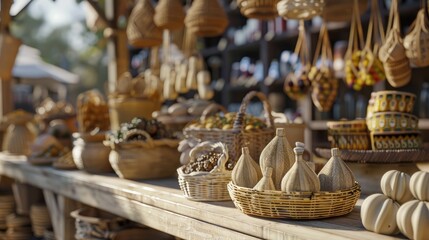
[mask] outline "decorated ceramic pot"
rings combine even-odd
[[[394,111],[398,112],[409,113],[413,111],[414,103],[417,96],[411,93],[396,91],[380,91],[373,93],[372,97],[374,101],[373,110],[374,113],[379,112],[389,112]]]
[[[374,113],[369,117],[367,119],[367,125],[369,130],[373,132],[385,132],[406,131],[416,131],[418,127],[418,119],[415,115],[405,113],[397,112],[381,112],[379,113]]]
[[[366,150],[370,148],[370,140],[366,123],[364,119],[358,119],[349,121],[345,120],[339,121],[330,121],[327,123],[328,129],[328,140],[330,143],[332,148],[346,149],[355,150]]]

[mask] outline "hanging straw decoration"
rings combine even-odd
[[[324,20],[327,22],[341,22],[350,21],[352,15],[354,10],[354,1],[352,0],[324,0],[325,4],[322,15]],[[359,15],[361,15],[367,10],[368,6],[368,0],[358,0]]]
[[[133,9],[130,15],[126,31],[129,43],[131,46],[139,48],[158,46],[162,43],[162,30],[156,26],[153,20],[154,13],[154,9],[150,0],[139,0],[135,7]]]
[[[334,102],[337,95],[338,85],[338,80],[335,76],[333,68],[333,61],[332,50],[328,34],[327,28],[325,22],[321,28],[319,37],[313,62],[313,66],[309,74],[309,79],[311,80],[312,90],[311,95],[313,103],[319,111],[326,112],[330,110]],[[318,64],[318,59],[320,55],[320,64]]]
[[[387,30],[386,38],[384,43],[380,48],[379,53],[379,57],[383,64],[388,82],[394,87],[401,87],[409,83],[411,79],[411,69],[410,65],[409,60],[406,55],[406,51],[404,46],[402,36],[401,38],[400,17],[398,11],[398,4],[397,0],[392,0]]]
[[[266,20],[273,19],[278,16],[277,8],[276,7],[278,0],[237,0],[237,4],[240,9],[241,13],[248,18],[253,18],[262,20]]]
[[[406,36],[404,39],[404,46],[406,49],[406,54],[410,61],[410,63],[417,67],[424,67],[429,66],[429,17],[428,10],[427,1],[421,0],[422,7],[418,13],[417,17],[410,29],[412,29]]]
[[[322,14],[325,2],[322,0],[280,0],[277,5],[278,14],[284,18],[287,19],[308,20],[314,17]]]
[[[224,9],[219,2],[219,0],[194,0],[185,18],[185,24],[188,30],[197,36],[202,37],[211,37],[221,35],[225,30],[228,24],[228,19],[226,13]]]
[[[155,9],[154,22],[159,28],[163,29],[174,30],[178,30],[184,27],[185,14],[181,0],[160,0]]]
[[[308,77],[308,74],[311,67],[307,41],[306,36],[304,23],[301,19],[299,27],[299,34],[295,49],[295,54],[300,57],[301,66],[300,66],[293,72],[289,73],[285,80],[284,89],[285,93],[293,100],[297,100],[306,96],[311,86],[311,83]]]

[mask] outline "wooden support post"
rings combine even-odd
[[[75,223],[74,219],[70,216],[70,212],[76,210],[79,206],[77,202],[61,195],[57,195],[49,190],[43,190],[45,200],[49,210],[54,231],[56,239],[69,240],[73,240],[75,233]]]
[[[0,115],[1,117],[8,113],[12,111],[14,107],[13,104],[12,84],[12,80],[10,79],[0,79],[0,95],[1,93],[0,100],[1,101],[0,108]]]

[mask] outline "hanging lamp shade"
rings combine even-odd
[[[127,33],[128,41],[131,46],[139,48],[152,47],[161,45],[162,41],[162,30],[155,25],[153,18],[155,12],[150,0],[139,0],[135,7],[133,9],[130,15],[126,31]]]
[[[240,9],[240,11],[245,17],[250,18],[265,20],[273,19],[278,16],[277,8],[276,7],[278,0],[237,0],[237,4]]]
[[[154,21],[157,26],[162,29],[173,30],[177,30],[183,28],[184,24],[185,14],[181,0],[160,0],[155,9]]]
[[[209,37],[221,35],[225,30],[228,24],[228,19],[226,13],[221,5],[218,0],[194,0],[192,5],[189,9],[185,19],[185,24],[188,30],[194,34],[200,37]]]

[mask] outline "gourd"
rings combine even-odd
[[[416,199],[423,201],[429,201],[429,172],[419,171],[418,171],[411,176],[410,181],[410,188],[411,192]]]
[[[423,240],[428,238],[429,234],[429,203],[424,201],[412,200],[402,205],[399,209],[397,213],[396,218],[397,224],[400,230],[404,235],[410,239],[419,240]]]
[[[400,206],[399,204],[386,196],[382,194],[373,194],[366,198],[362,204],[361,209],[361,215],[362,223],[366,229],[377,233],[384,234],[395,234],[399,232],[399,230],[396,221],[396,215]]]
[[[409,187],[410,177],[408,174],[395,170],[390,170],[383,175],[380,183],[383,194],[402,204],[408,201],[413,199],[413,195],[412,195]]]
[[[232,172],[231,177],[232,181],[235,185],[243,187],[252,188],[257,184],[259,179],[261,179],[262,175],[261,171],[258,165],[252,158],[250,155],[248,147],[242,147],[242,153]]]
[[[186,85],[187,89],[192,90],[196,90],[197,88],[197,78],[196,76],[198,71],[199,71],[198,67],[199,68],[198,58],[195,56],[191,56],[189,59],[188,71],[186,81]]]
[[[174,69],[170,69],[170,71],[168,75],[167,73],[166,79],[164,83],[164,90],[163,95],[164,93],[164,98],[168,100],[173,100],[177,99],[178,95],[176,91],[175,90],[175,86],[176,72]]]
[[[321,170],[318,175],[320,181],[320,185],[321,191],[329,191],[331,192],[340,190],[349,189],[353,187],[355,183],[355,179],[352,172],[346,164],[339,156],[339,149],[334,147],[331,151],[332,156],[330,159]]]
[[[285,129],[279,127],[276,131],[276,135],[268,144],[261,153],[260,158],[260,166],[262,170],[268,167],[273,168],[273,181],[275,186],[277,190],[280,190],[282,178],[291,167],[293,162],[293,152],[286,138],[285,133]]]
[[[270,167],[266,167],[268,168],[265,168],[262,179],[257,183],[253,189],[260,191],[271,190],[276,190],[272,179],[272,175],[273,169]]]
[[[293,150],[295,154],[295,158],[296,160],[294,164],[290,170],[286,174],[282,180],[281,185],[281,190],[287,192],[320,192],[320,183],[318,178],[316,174],[305,162],[302,157],[304,150],[304,144],[296,141],[296,146]]]
[[[177,66],[177,73],[176,77],[175,88],[176,92],[180,93],[184,93],[188,92],[188,89],[186,85],[186,81],[187,73],[188,69],[187,62],[183,62]]]
[[[204,70],[203,71],[199,71],[197,75],[198,91],[198,93],[201,99],[206,100],[212,99],[214,95],[214,91],[210,88],[209,82],[210,84],[210,74],[208,71]]]

